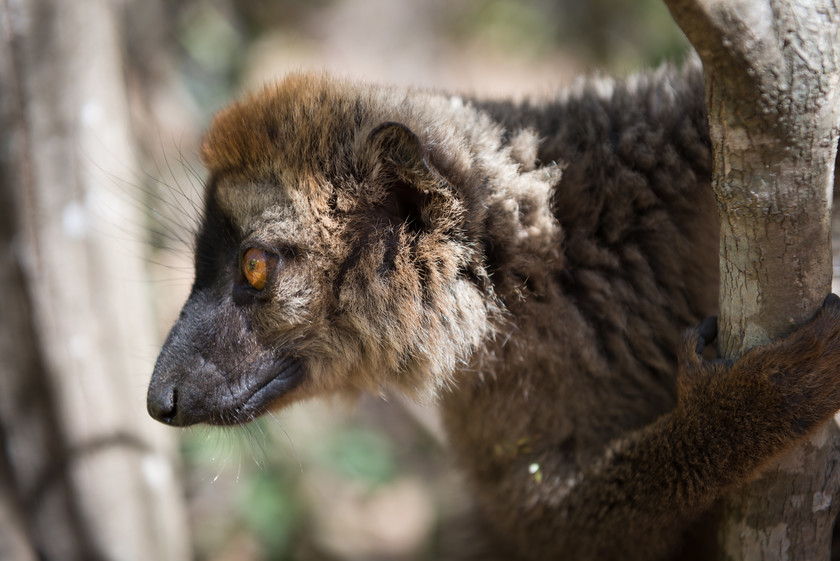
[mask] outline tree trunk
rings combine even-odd
[[[181,494],[173,468],[171,441],[145,416],[145,387],[155,351],[141,241],[128,237],[129,228],[141,223],[140,211],[119,185],[135,173],[120,57],[122,51],[113,5],[107,0],[0,0],[0,311],[0,442],[0,558],[59,560],[182,560],[189,557]]]
[[[723,357],[736,358],[752,347],[785,335],[813,315],[831,286],[830,206],[840,118],[840,8],[829,0],[665,0],[671,12],[703,60],[714,160],[713,186],[720,214],[721,288],[718,344]],[[752,559],[829,560],[832,526],[839,505],[831,500],[840,486],[840,472],[831,468],[840,458],[840,432],[832,421],[805,443],[766,469],[760,479],[722,500],[718,533],[720,559]]]

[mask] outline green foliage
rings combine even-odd
[[[379,429],[353,421],[336,425],[322,418],[323,426],[317,428],[315,438],[293,444],[276,418],[260,418],[246,426],[220,428],[198,427],[185,432],[181,442],[182,456],[194,482],[191,486],[201,493],[211,492],[212,497],[193,504],[191,517],[199,528],[213,527],[212,531],[203,530],[198,553],[199,558],[209,557],[242,539],[258,548],[260,559],[279,561],[296,558],[298,550],[313,548],[307,529],[316,523],[317,511],[311,503],[311,487],[328,483],[336,489],[360,489],[364,493],[393,482],[401,474],[391,436]]]
[[[574,0],[549,1],[545,0],[473,0],[450,8],[455,23],[452,27],[453,37],[459,41],[477,41],[495,50],[513,51],[527,59],[565,51],[591,65],[622,70],[655,64],[665,60],[681,58],[688,49],[688,43],[677,26],[673,22],[663,2],[659,0],[589,0],[585,3]]]
[[[390,481],[396,473],[396,464],[391,444],[385,435],[380,432],[369,429],[357,427],[343,429],[330,435],[319,452],[319,459],[326,466],[339,472],[342,476],[371,484],[381,484]]]
[[[301,507],[289,482],[287,472],[275,469],[270,471],[258,472],[249,475],[240,488],[235,504],[237,518],[241,518],[244,524],[258,539],[265,555],[272,560],[287,558],[293,544],[293,539],[301,520]]]
[[[248,37],[233,15],[223,12],[210,3],[190,3],[179,15],[177,21],[176,36],[185,56],[180,58],[181,71],[186,83],[199,106],[208,108],[211,113],[224,104],[231,96],[238,81],[242,63],[252,38]]]
[[[456,35],[478,39],[482,44],[487,45],[498,51],[513,51],[527,58],[535,58],[548,52],[555,46],[556,25],[550,18],[546,18],[543,8],[538,2],[515,0],[484,0],[472,3],[472,9],[457,18],[457,25],[452,29]]]

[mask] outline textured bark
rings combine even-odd
[[[143,265],[143,246],[139,240],[127,239],[127,226],[143,222],[129,195],[119,194],[120,182],[134,173],[114,5],[107,0],[0,0],[0,327],[0,519],[0,558],[60,560],[180,560],[188,558],[187,536],[169,440],[145,415],[145,382],[155,353]]]
[[[830,0],[666,0],[672,14],[698,51],[703,62],[715,167],[713,185],[720,211],[721,245],[720,347],[723,355],[734,359],[752,347],[784,335],[813,315],[831,286],[830,207],[840,114],[838,83],[840,79],[840,8]],[[720,504],[719,549],[720,559],[829,559],[832,525],[838,506],[832,499],[840,484],[840,473],[832,469],[839,459],[837,425],[831,422],[804,444],[766,469],[761,479],[733,493]]]

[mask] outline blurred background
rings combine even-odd
[[[242,428],[177,430],[158,426],[145,415],[144,392],[158,348],[186,298],[192,279],[191,242],[202,195],[203,172],[197,158],[199,140],[213,113],[240,93],[292,70],[322,69],[357,79],[492,97],[546,95],[584,73],[599,71],[620,75],[686,55],[687,43],[659,0],[243,0],[73,0],[25,0],[2,3],[0,81],[2,215],[5,300],[0,300],[0,424],[5,451],[0,466],[0,529],[0,559],[198,559],[203,561],[296,560],[437,560],[458,544],[448,534],[469,506],[459,478],[449,461],[434,405],[409,403],[398,396],[365,397],[354,403],[323,401],[301,404]]]

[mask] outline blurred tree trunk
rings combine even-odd
[[[736,358],[752,347],[787,334],[814,314],[831,287],[830,205],[840,117],[840,11],[832,0],[665,0],[672,14],[698,51],[703,62],[715,167],[713,185],[720,212],[721,242],[720,350],[725,357]],[[840,459],[837,423],[831,422],[805,443],[767,469],[760,479],[728,496],[719,507],[718,543],[720,559],[744,559],[829,560],[832,526],[840,504],[832,499],[840,486],[840,471],[832,469]]]
[[[143,221],[132,195],[121,191],[121,182],[133,180],[136,171],[126,104],[121,42],[114,4],[106,0],[0,0],[0,311],[0,521],[0,559],[95,560],[183,560],[190,557],[181,493],[173,467],[173,445],[145,413],[145,389],[155,350],[143,258],[144,244],[128,234]]]

